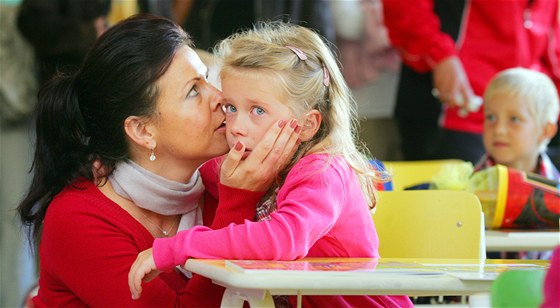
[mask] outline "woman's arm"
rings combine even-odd
[[[41,288],[38,300],[49,306],[57,305],[63,302],[74,301],[74,305],[128,307],[133,305],[149,307],[160,306],[172,306],[189,302],[189,295],[182,295],[182,289],[173,290],[169,285],[185,286],[186,282],[176,273],[163,275],[145,287],[145,293],[140,301],[132,301],[126,279],[131,265],[139,252],[150,247],[152,240],[151,235],[139,224],[131,223],[130,217],[122,217],[124,211],[119,208],[101,207],[95,202],[85,201],[83,197],[75,195],[53,201],[50,207],[45,220],[41,245]],[[51,292],[62,287],[60,292]]]

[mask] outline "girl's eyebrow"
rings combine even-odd
[[[254,104],[252,105],[257,105],[265,107],[269,107],[271,106],[270,104],[263,101],[261,101],[253,99],[248,99],[249,103]]]

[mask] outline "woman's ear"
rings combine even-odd
[[[318,110],[314,109],[305,114],[305,118],[299,138],[303,141],[308,141],[312,139],[319,129],[322,121],[322,115]]]
[[[152,128],[145,119],[137,116],[130,116],[125,119],[124,124],[124,129],[126,134],[130,139],[133,142],[139,146],[146,148],[151,149],[155,148],[156,144]]]

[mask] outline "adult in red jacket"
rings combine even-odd
[[[559,2],[548,0],[383,0],[384,18],[392,44],[400,53],[403,61],[395,111],[401,137],[403,154],[407,160],[442,158],[456,158],[476,162],[484,153],[481,137],[484,116],[482,110],[465,113],[469,102],[475,102],[482,94],[489,80],[499,71],[513,67],[526,67],[546,73],[560,87],[560,53]]]
[[[192,48],[190,39],[180,26],[166,19],[149,15],[138,15],[111,27],[97,41],[76,73],[70,76],[60,75],[48,82],[40,92],[37,106],[36,147],[33,169],[33,181],[27,195],[18,208],[23,223],[31,227],[35,240],[40,243],[40,273],[38,295],[32,299],[35,307],[165,307],[194,306],[206,290],[191,287],[188,277],[178,272],[166,273],[146,286],[146,295],[137,301],[132,300],[128,286],[128,272],[138,253],[152,246],[155,238],[171,236],[180,230],[203,224],[217,228],[254,216],[254,206],[272,182],[275,171],[296,145],[297,135],[289,125],[275,125],[245,160],[241,161],[244,147],[232,149],[222,163],[220,182],[226,186],[204,187],[199,168],[204,162],[227,152],[222,94],[205,80],[209,71]],[[214,197],[219,193],[223,203],[218,204]],[[204,207],[200,202],[204,195]]]

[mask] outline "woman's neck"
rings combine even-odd
[[[133,162],[144,169],[152,173],[167,179],[173,181],[181,183],[186,183],[191,179],[193,175],[198,169],[202,163],[194,162],[189,163],[180,165],[175,162],[159,161],[156,159],[155,161],[143,160],[138,160],[132,159],[132,163]]]

